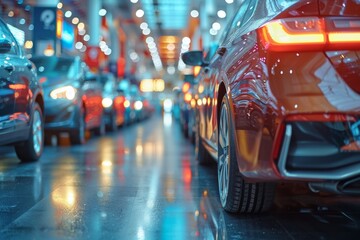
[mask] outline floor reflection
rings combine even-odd
[[[194,157],[194,149],[187,139],[183,138],[177,121],[170,115],[164,114],[141,123],[121,128],[118,132],[99,138],[92,138],[83,146],[47,146],[42,158],[38,163],[20,164],[13,153],[0,152],[3,159],[0,162],[0,239],[166,239],[320,239],[358,239],[360,231],[360,198],[310,194],[304,185],[280,185],[273,209],[269,213],[253,215],[240,215],[228,214],[222,210],[218,197],[216,163],[207,167],[199,166]]]

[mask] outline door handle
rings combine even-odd
[[[26,67],[30,70],[32,69],[32,64],[30,63],[26,63]]]
[[[3,67],[5,68],[4,69],[10,73],[13,71],[15,70],[13,69],[15,69],[13,65],[7,65]]]
[[[218,55],[223,56],[226,52],[226,48],[225,47],[221,47],[217,50],[217,54],[220,54]]]

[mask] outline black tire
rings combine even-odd
[[[78,121],[78,128],[73,130],[69,133],[70,137],[70,141],[72,145],[81,145],[85,144],[86,140],[86,129],[85,116],[85,112],[83,108],[80,108],[80,111]]]
[[[106,131],[106,124],[104,116],[104,113],[101,117],[101,119],[100,126],[96,127],[94,130],[95,135],[97,136],[101,136],[105,135]]]
[[[115,132],[117,129],[118,128],[117,123],[117,115],[115,111],[111,113],[110,119],[109,123],[107,127],[107,130],[111,132]]]
[[[29,138],[25,141],[16,145],[15,146],[15,150],[18,158],[23,162],[33,162],[38,160],[42,154],[44,146],[44,123],[43,114],[41,109],[38,103],[34,103],[34,107],[33,112],[30,128]]]
[[[267,211],[272,205],[275,192],[275,184],[271,183],[257,182],[259,183],[249,183],[245,182],[239,170],[237,160],[235,145],[234,130],[231,118],[231,110],[227,96],[224,96],[222,102],[219,119],[218,144],[218,184],[221,206],[227,211],[233,213],[255,213]]]
[[[199,117],[197,114],[196,121],[196,128],[197,130],[195,134],[195,156],[200,165],[209,165],[212,161],[212,157],[207,151],[202,142],[202,138],[201,138],[199,129],[200,127],[199,121]]]

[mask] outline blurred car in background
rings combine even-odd
[[[86,79],[86,75],[88,70],[86,66],[79,57],[57,56],[35,56],[32,59],[38,70],[39,81],[43,87],[46,105],[45,108],[45,137],[47,138],[60,133],[65,132],[69,133],[71,144],[84,144],[86,141],[86,130],[93,130],[97,136],[105,134],[105,121],[102,104],[102,87],[100,83],[91,79]]]
[[[217,162],[218,186],[221,205],[227,211],[235,213],[253,213],[267,211],[272,205],[277,182],[305,182],[313,192],[329,192],[339,194],[360,194],[360,129],[360,54],[360,6],[359,1],[347,1],[339,5],[339,1],[296,1],[278,0],[275,5],[273,0],[250,0],[242,2],[233,19],[225,29],[216,53],[208,63],[203,60],[203,51],[193,51],[182,54],[182,58],[185,64],[207,68],[207,72],[199,80],[201,104],[198,108],[198,129],[199,143],[195,158],[204,163],[214,158]]]
[[[106,127],[109,131],[113,131],[117,130],[117,128],[125,123],[125,105],[124,107],[125,97],[123,92],[117,90],[117,86],[118,84],[116,79],[112,73],[101,73],[97,74],[90,74],[87,78],[88,81],[97,81],[101,83],[102,87],[102,105],[104,109]]]
[[[196,105],[193,103],[195,103],[193,99],[194,93],[194,85],[195,81],[194,74],[185,74],[184,77],[183,83],[180,94],[179,98],[180,116],[180,123],[181,129],[183,133],[186,138],[194,139],[194,133],[193,128],[195,121],[195,109]]]
[[[44,139],[44,122],[43,118],[44,110],[44,103],[42,90],[37,78],[35,66],[24,55],[23,49],[19,45],[4,22],[0,19],[0,145],[14,145],[17,156],[23,162],[35,161],[39,159],[43,151]]]

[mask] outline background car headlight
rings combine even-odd
[[[142,101],[139,100],[135,102],[134,105],[135,110],[141,110],[143,106],[143,105]]]
[[[105,108],[108,108],[112,106],[113,102],[114,101],[110,98],[106,98],[108,97],[104,98],[103,98],[102,102],[102,106]]]
[[[73,100],[75,98],[77,90],[74,87],[70,86],[64,86],[66,87],[61,87],[53,90],[50,94],[51,98],[55,99],[59,99],[64,98],[69,100]]]
[[[125,100],[124,103],[124,107],[126,108],[130,107],[130,101],[129,100]]]

